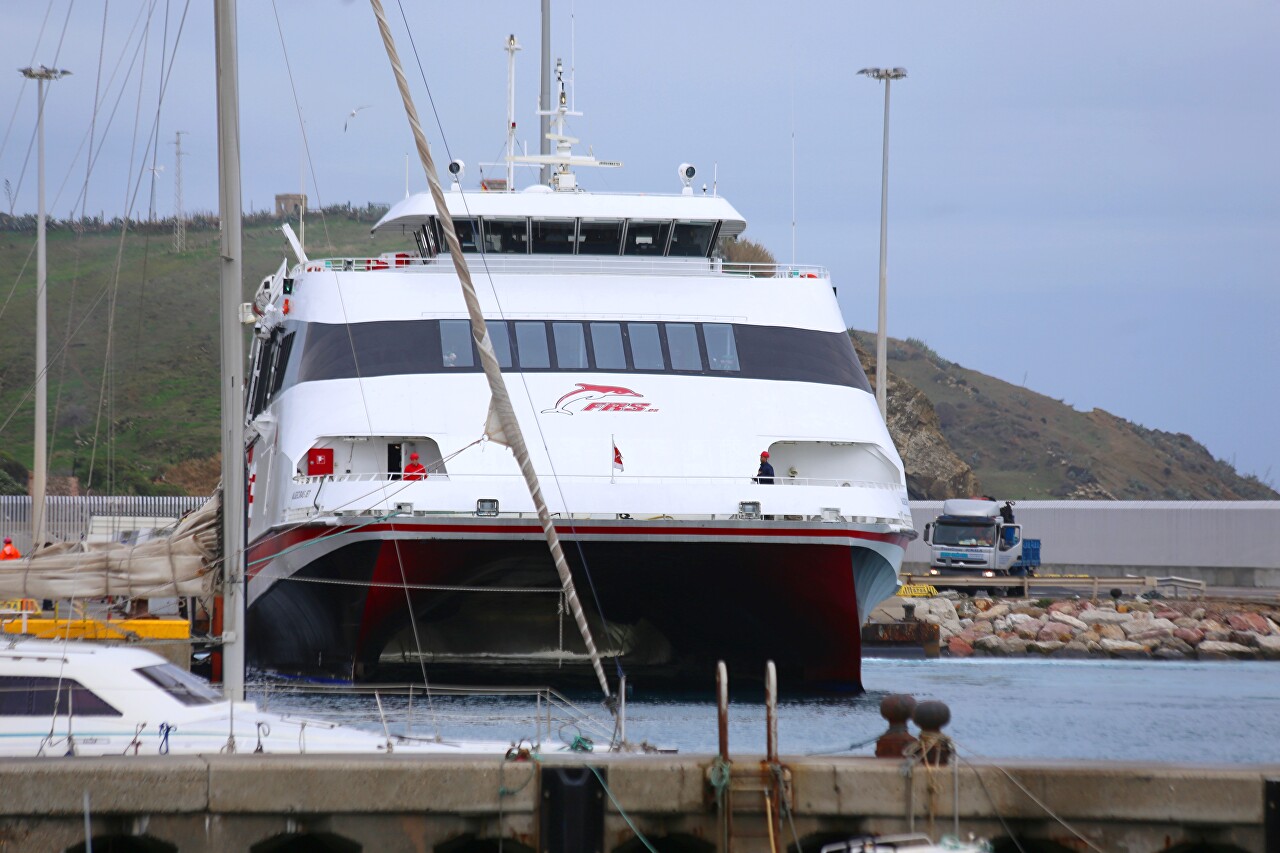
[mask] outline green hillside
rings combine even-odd
[[[218,343],[219,234],[215,226],[192,224],[187,231],[187,250],[179,255],[172,250],[172,223],[151,233],[131,230],[122,243],[118,229],[77,234],[63,226],[48,235],[48,330],[51,477],[73,475],[100,493],[180,493],[183,489],[159,481],[169,466],[217,453],[219,445]],[[0,323],[0,452],[29,467],[32,458],[33,408],[29,395],[34,379],[35,262],[33,231],[0,231]],[[336,209],[308,220],[308,253],[317,256],[363,255],[405,247],[399,235],[369,239],[371,212]],[[261,278],[273,272],[289,251],[277,224],[260,217],[246,224],[243,243],[244,301],[248,301]]]
[[[922,342],[889,340],[889,373],[919,389],[932,402],[940,432],[957,455],[974,470],[984,493],[1011,499],[1229,500],[1275,500],[1280,494],[1254,476],[1244,477],[1189,436],[1148,429],[1099,409],[1079,411],[1063,402],[949,362]],[[862,352],[875,352],[874,334],[854,331],[855,341]]]

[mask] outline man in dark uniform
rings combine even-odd
[[[754,481],[760,484],[773,484],[775,474],[774,469],[769,461],[770,455],[768,451],[763,451],[760,456],[760,463],[758,471]]]
[[[1014,524],[1013,501],[1006,501],[999,511],[1003,521],[1006,524]]]

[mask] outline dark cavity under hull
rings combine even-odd
[[[562,611],[557,576],[542,540],[371,538],[350,542],[304,565],[289,578],[276,582],[252,603],[248,620],[249,663],[276,672],[359,680],[421,680],[424,668],[430,680],[448,683],[595,684],[573,616]],[[717,660],[725,660],[735,681],[760,680],[767,660],[775,661],[783,684],[791,689],[860,691],[860,633],[854,571],[871,565],[878,576],[894,570],[875,550],[846,544],[775,544],[764,542],[677,542],[653,540],[563,542],[595,642],[607,658],[616,657],[633,685],[707,688]],[[310,538],[303,530],[297,536],[271,542],[272,552]],[[484,588],[415,590],[413,586]],[[605,660],[611,681],[617,671]]]

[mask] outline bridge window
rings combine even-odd
[[[716,222],[675,222],[668,255],[672,257],[705,257],[709,255],[712,238],[714,234]]]
[[[576,243],[576,220],[572,219],[533,219],[532,224],[532,251],[536,254],[573,254]]]
[[[454,227],[463,252],[476,252],[477,248],[479,228],[477,219],[471,218],[454,218]],[[441,245],[445,247],[446,243],[442,238]]]
[[[515,325],[518,359],[521,369],[550,369],[550,359],[546,326],[543,322],[516,322]]]
[[[714,371],[739,371],[739,366],[733,327],[729,324],[709,324],[703,325],[703,330],[707,351],[710,369]]]
[[[625,370],[627,366],[620,323],[590,323],[592,346],[595,362],[595,368],[602,370]]]
[[[578,255],[620,255],[621,250],[623,219],[582,219],[579,226],[578,241]]]
[[[555,343],[557,366],[560,370],[569,369],[583,369],[588,367],[586,345],[582,323],[556,322],[552,324]]]
[[[521,218],[517,219],[483,219],[484,250],[488,252],[507,254],[527,254],[529,250],[528,220]]]
[[[679,371],[702,371],[702,362],[696,326],[690,323],[670,323],[666,325],[668,347],[670,354],[670,361],[672,369]]]
[[[637,221],[629,221],[627,228],[624,249],[624,254],[642,256],[661,256],[665,254],[671,228],[671,223],[666,221],[655,222]]]
[[[441,320],[440,325],[440,335],[442,360],[445,368],[468,368],[474,365],[472,355],[470,325],[469,321],[459,320]]]
[[[665,369],[665,361],[663,355],[658,325],[654,323],[628,323],[627,327],[634,368],[638,370],[649,370],[660,371]]]

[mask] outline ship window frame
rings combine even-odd
[[[629,257],[666,257],[675,220],[667,219],[638,219],[627,221],[627,226],[623,238],[623,255]],[[633,226],[653,226],[660,229],[659,236],[655,244],[656,250],[647,252],[631,251],[632,246],[631,239]]]
[[[531,254],[554,255],[575,255],[578,247],[579,219],[574,217],[532,217],[529,223],[529,245]],[[563,225],[568,223],[570,232],[564,251],[547,251],[539,246],[555,245],[548,241],[538,239],[535,235],[538,225],[547,223]]]
[[[709,258],[716,244],[716,240],[721,224],[721,220],[677,220],[673,221],[666,257],[695,258]],[[700,253],[686,253],[674,254],[672,250],[677,246],[677,231],[682,227],[700,226],[709,226],[708,238]]]
[[[222,695],[206,682],[192,674],[171,663],[164,663],[135,668],[135,672],[183,705],[192,707],[216,704],[224,700]]]
[[[460,372],[474,369],[477,364],[476,353],[469,320],[449,319],[439,320],[440,363],[446,372]],[[460,327],[465,337],[465,345],[460,339],[452,338],[456,334],[455,325]],[[451,340],[446,341],[445,327],[446,323],[450,324],[450,331]],[[449,363],[448,354],[454,355],[455,359],[454,363]],[[466,359],[464,363],[462,352],[466,352]]]
[[[482,249],[482,254],[507,255],[528,255],[531,249],[530,228],[529,217],[480,217]],[[523,245],[522,249],[514,250],[490,247],[490,226],[494,226],[495,236],[502,237],[504,232],[496,227],[500,224],[513,226],[509,233],[513,238],[513,243],[518,246]],[[523,241],[519,237],[519,231],[518,224],[523,226]]]
[[[100,717],[123,717],[122,712],[74,678],[20,674],[16,675],[0,675],[0,718],[34,716],[47,718],[53,716]]]
[[[628,322],[624,323],[630,369],[639,372],[645,372],[662,373],[667,371],[667,361],[663,345],[663,323],[656,321]],[[653,343],[656,344],[656,354],[659,361],[659,367],[639,367],[636,356],[635,343],[636,337],[633,333],[633,327],[637,326],[653,327],[654,333]]]
[[[514,340],[516,350],[514,363],[519,371],[524,372],[534,371],[539,372],[550,372],[555,370],[553,359],[553,347],[549,335],[548,322],[539,320],[519,320],[514,322],[515,330]],[[535,326],[540,327],[542,331],[542,344],[546,362],[545,366],[525,366],[523,354],[524,348],[521,341],[521,329]]]
[[[631,363],[625,325],[621,320],[603,320],[601,321],[591,321],[586,324],[589,341],[589,351],[591,356],[592,368],[596,370],[628,372],[631,368]],[[597,327],[614,327],[617,332],[617,351],[616,355],[620,357],[621,362],[620,366],[600,366],[600,351],[598,347]]]
[[[486,320],[486,327],[488,331],[490,340],[501,369],[510,369],[515,365],[513,344],[511,332],[508,322],[503,320]],[[499,348],[495,334],[499,329],[504,347]]]
[[[575,247],[575,255],[590,257],[621,257],[624,244],[627,218],[613,217],[581,217],[578,221],[577,235]],[[584,226],[593,226],[614,223],[617,227],[617,238],[616,251],[611,253],[594,251],[584,252],[583,248],[587,239],[584,234]],[[604,245],[605,240],[600,243]]]
[[[700,323],[699,327],[705,344],[706,363],[709,370],[715,373],[734,373],[741,372],[741,361],[738,355],[734,327],[732,323]],[[713,355],[711,341],[708,335],[708,329],[718,329],[722,328],[726,330],[726,337],[730,352],[731,366],[717,366],[717,357]]]
[[[479,253],[482,247],[480,217],[475,216],[471,217],[453,217],[454,228],[462,253]],[[464,242],[463,234],[459,229],[459,223],[470,229],[470,244]],[[440,236],[443,237],[443,227],[437,224],[440,229]]]
[[[559,371],[592,370],[591,353],[586,331],[582,322],[569,320],[554,320],[549,323],[551,330],[551,336],[553,347],[553,354],[555,369]],[[562,328],[568,330],[577,329],[577,341],[567,341],[567,344],[580,345],[582,365],[564,366],[561,357],[561,337],[558,331]]]
[[[669,371],[682,374],[703,373],[706,369],[705,354],[698,323],[693,321],[684,322],[683,321],[661,323],[661,330],[665,356]],[[687,367],[677,367],[671,348],[671,327],[692,327],[694,334],[694,346],[698,356],[698,364],[697,368]]]

